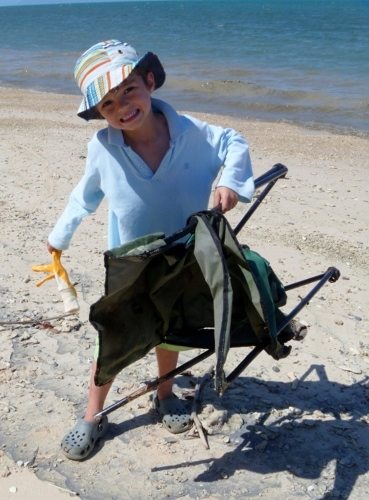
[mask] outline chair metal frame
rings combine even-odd
[[[286,293],[290,290],[314,283],[316,283],[301,299],[285,317],[281,324],[278,326],[277,335],[284,342],[291,340],[291,337],[283,339],[283,330],[310,301],[327,282],[333,283],[339,279],[340,273],[338,269],[334,267],[329,267],[324,273],[301,280],[284,286]],[[100,412],[95,415],[95,418],[100,418],[109,414],[144,394],[153,391],[162,383],[184,372],[198,363],[214,354],[214,348],[210,348],[186,362],[164,375],[144,382],[135,390],[118,401],[108,406]],[[266,186],[254,199],[250,207],[237,225],[233,230],[234,234],[237,235],[247,222],[279,179],[285,177],[288,171],[287,167],[282,164],[278,163],[265,173],[255,180],[255,189]],[[240,375],[261,352],[270,344],[267,340],[253,348],[231,373],[226,377],[226,383],[229,384]],[[191,231],[191,226],[184,229],[165,239],[167,244],[173,243]]]

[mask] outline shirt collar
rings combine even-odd
[[[178,138],[180,136],[184,133],[188,126],[188,120],[186,120],[184,116],[179,115],[172,106],[165,102],[159,99],[153,98],[151,100],[153,109],[159,111],[164,114],[167,121],[169,130],[170,138],[171,142],[175,142]],[[108,128],[108,143],[114,145],[124,147],[125,145],[123,135],[119,129],[114,128],[109,125]]]

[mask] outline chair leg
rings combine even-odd
[[[100,418],[109,414],[115,410],[125,405],[144,394],[153,391],[162,383],[172,378],[212,355],[214,353],[214,349],[209,349],[168,373],[160,377],[144,382],[135,390],[120,400],[107,407],[100,412],[94,415],[94,418]]]

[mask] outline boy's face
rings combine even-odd
[[[134,131],[141,127],[151,111],[151,94],[155,87],[154,77],[152,73],[147,74],[146,81],[139,75],[132,72],[126,80],[106,94],[96,107],[99,112],[107,121],[112,127],[126,131]]]

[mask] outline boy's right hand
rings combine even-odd
[[[230,210],[234,208],[238,202],[239,198],[237,193],[233,190],[227,187],[223,186],[218,186],[215,190],[213,200],[213,207],[219,209],[223,214]]]

